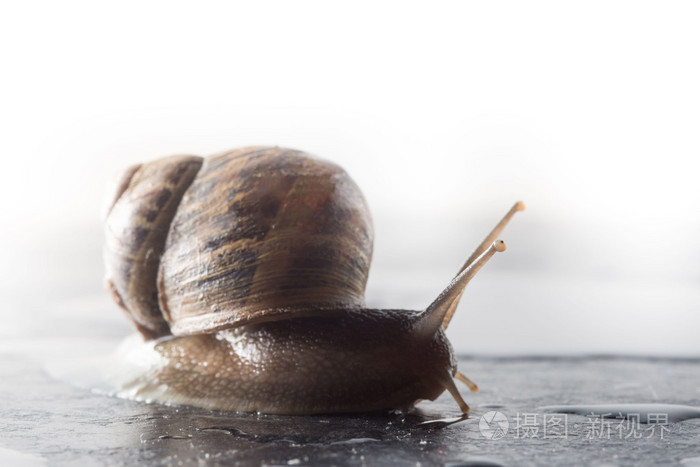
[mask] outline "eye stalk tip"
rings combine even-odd
[[[515,207],[517,211],[524,211],[526,208],[525,203],[521,201],[519,201],[515,203]]]
[[[502,240],[496,240],[493,244],[493,248],[498,252],[502,252],[506,250],[506,245],[504,241]]]

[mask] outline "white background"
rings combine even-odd
[[[698,356],[700,317],[700,221],[697,159],[700,154],[700,8],[695,2],[271,2],[68,2],[6,2],[0,9],[0,118],[3,179],[1,193],[3,256],[0,278],[7,305],[0,314],[7,330],[73,303],[94,303],[93,319],[120,314],[101,290],[101,206],[109,183],[129,164],[175,153],[209,154],[254,143],[298,148],[340,163],[360,185],[372,208],[376,231],[375,258],[366,297],[372,306],[421,308],[431,301],[499,217],[519,198],[529,205],[503,235],[510,249],[494,259],[471,284],[448,334],[458,351],[479,354],[620,353]]]

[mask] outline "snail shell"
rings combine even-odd
[[[423,311],[364,309],[364,292],[372,254],[373,228],[367,205],[357,186],[340,167],[298,151],[273,147],[255,147],[235,150],[204,159],[194,156],[174,156],[134,166],[126,171],[107,215],[105,255],[108,290],[147,342],[138,345],[138,374],[121,378],[122,387],[132,397],[221,409],[297,414],[358,411],[409,407],[419,399],[434,399],[447,388],[465,413],[469,410],[452,381],[452,376],[473,384],[456,370],[456,358],[443,332],[468,281],[493,254],[504,249],[503,242],[492,243],[512,214],[523,206],[516,204],[435,302]]]
[[[197,157],[172,157],[137,166],[129,170],[107,220],[106,260],[112,289],[144,335],[154,337],[203,333],[239,324],[321,313],[326,310],[364,306],[364,292],[372,254],[373,230],[366,203],[357,186],[340,167],[296,151],[277,148],[248,148],[225,153],[203,160]]]

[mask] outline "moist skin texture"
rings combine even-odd
[[[451,347],[441,329],[431,336],[416,337],[413,322],[418,313],[398,310],[349,310],[341,317],[323,317],[301,318],[247,325],[210,334],[167,338],[141,345],[150,349],[149,364],[134,378],[124,384],[122,394],[132,398],[191,405],[220,410],[249,411],[283,414],[309,414],[365,411],[410,407],[419,399],[434,399],[445,390],[441,382],[455,374],[456,364]]]

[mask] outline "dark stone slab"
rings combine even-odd
[[[292,417],[214,412],[190,407],[174,407],[123,400],[90,391],[51,377],[42,361],[5,349],[0,355],[0,460],[3,465],[290,465],[480,465],[697,465],[700,460],[700,418],[662,424],[629,424],[630,420],[604,419],[571,413],[565,416],[544,410],[544,406],[644,403],[684,405],[700,408],[700,360],[601,357],[581,358],[462,358],[459,367],[482,387],[475,395],[462,388],[473,411],[471,419],[459,420],[459,409],[447,393],[434,402],[422,402],[415,411],[334,416]],[[506,419],[508,430],[499,440],[488,427],[498,428],[497,421]],[[490,411],[502,414],[497,420]]]

